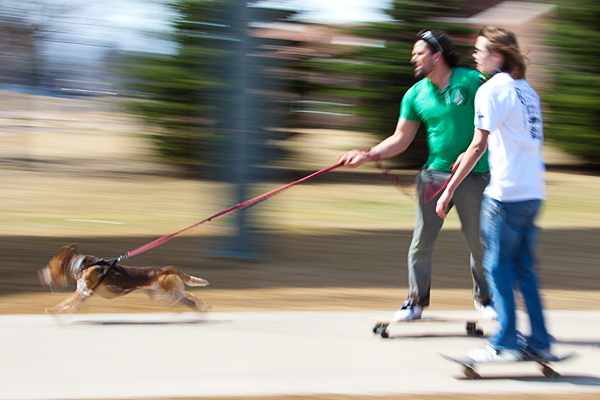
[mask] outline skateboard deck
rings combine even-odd
[[[392,324],[421,323],[431,323],[436,322],[440,323],[453,322],[465,322],[465,329],[468,336],[483,336],[483,330],[478,328],[478,322],[486,320],[481,316],[476,316],[472,317],[464,316],[439,317],[433,316],[425,316],[421,318],[408,321],[394,321],[391,319],[373,319],[370,321],[374,324],[373,329],[373,333],[378,334],[383,338],[389,338],[389,334],[387,330],[388,326]]]
[[[452,362],[459,364],[464,368],[463,372],[466,377],[473,380],[482,378],[475,369],[475,366],[479,364],[504,364],[528,362],[534,362],[538,364],[542,367],[542,373],[547,377],[554,380],[559,378],[560,374],[551,368],[548,364],[551,363],[563,361],[573,357],[576,353],[571,353],[561,356],[556,359],[551,360],[540,358],[526,358],[522,360],[512,361],[499,361],[477,362],[469,358],[456,358],[438,353],[443,358]]]

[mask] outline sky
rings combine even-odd
[[[381,10],[390,6],[391,0],[267,0],[255,4],[290,9],[295,9],[300,11],[297,16],[299,20],[319,23],[338,24],[365,22],[385,21],[387,17]],[[128,31],[131,41],[126,47],[143,46],[144,38],[144,31],[152,30],[161,31],[168,30],[168,18],[164,18],[169,10],[158,0],[153,1],[137,0],[117,0],[120,5],[109,10],[105,7],[98,8],[106,20],[114,29],[110,36],[120,39],[124,31]],[[99,2],[91,2],[90,5],[107,3],[114,0],[104,0]]]
[[[168,0],[98,0],[82,3],[77,0],[46,0],[53,4],[73,4],[63,24],[58,25],[56,31],[66,32],[56,42],[48,44],[47,51],[51,54],[77,54],[77,58],[88,58],[101,54],[84,43],[94,43],[94,46],[130,51],[148,51],[169,52],[171,45],[156,38],[150,40],[152,33],[169,32],[169,18],[172,12],[164,3]],[[300,11],[296,19],[320,23],[341,24],[362,22],[385,21],[387,16],[380,10],[389,6],[392,0],[265,0],[256,4],[278,8],[295,9]]]
[[[322,23],[330,23],[337,24],[355,22],[365,22],[386,21],[386,16],[381,10],[390,6],[391,0],[286,0],[280,1],[274,0],[270,1],[268,0],[263,3],[276,6],[279,2],[284,7],[288,7],[302,11],[299,19]]]

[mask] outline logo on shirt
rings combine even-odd
[[[447,95],[446,100],[447,104],[452,104],[458,106],[465,104],[468,98],[468,95],[466,90],[462,87],[458,87],[451,89]]]
[[[484,118],[484,114],[483,116],[480,111],[477,111],[477,118],[480,120]]]

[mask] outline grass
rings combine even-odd
[[[47,292],[38,283],[34,273],[63,245],[77,241],[85,253],[111,258],[211,216],[235,204],[234,187],[213,181],[189,179],[171,166],[155,161],[142,134],[144,128],[102,103],[85,101],[71,107],[69,101],[43,105],[45,114],[59,114],[60,130],[10,131],[0,137],[0,295],[25,296]],[[235,237],[237,216],[231,215],[201,226],[186,235],[130,261],[131,265],[174,265],[215,282],[211,288],[214,298],[227,310],[236,308],[233,291],[255,289],[273,290],[282,298],[291,287],[313,291],[303,302],[297,297],[280,307],[307,307],[320,302],[324,308],[362,307],[332,292],[361,290],[366,303],[392,309],[406,287],[406,253],[414,222],[415,200],[393,187],[372,164],[352,170],[338,169],[295,186],[247,210],[248,216],[258,230],[254,236],[265,258],[250,264],[241,260],[222,260],[212,256],[215,245]],[[600,239],[600,209],[595,206],[600,195],[600,176],[552,168],[555,158],[564,166],[566,157],[549,147],[548,199],[538,222],[544,231],[540,245],[541,271],[548,290],[564,302],[551,305],[571,309],[592,307],[593,291],[600,276],[596,247]],[[288,145],[291,156],[278,164],[278,181],[257,183],[248,194],[249,198],[274,189],[310,173],[334,164],[340,150],[373,145],[373,137],[355,132],[306,130],[293,137]],[[435,294],[451,307],[471,307],[469,296],[470,279],[467,268],[468,258],[456,212],[451,212],[436,247],[434,281]],[[269,308],[274,295],[264,292],[252,295],[264,299],[255,304],[256,309]],[[50,301],[46,296],[30,300],[31,309],[40,312]],[[17,312],[26,300],[13,298],[3,313]],[[413,180],[416,170],[397,170],[404,182]],[[581,296],[562,296],[559,291],[576,291]],[[36,112],[30,111],[19,118],[36,118]],[[139,310],[139,302],[123,309]],[[114,121],[110,124],[95,125],[99,121]]]

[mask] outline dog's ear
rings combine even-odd
[[[57,256],[57,258],[60,258],[69,257],[77,253],[78,251],[78,245],[76,244],[69,244],[71,245],[64,246],[62,247]]]

